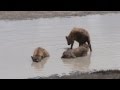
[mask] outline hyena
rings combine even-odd
[[[90,37],[88,31],[84,30],[86,29],[80,28],[73,28],[69,35],[67,37],[66,35],[67,44],[70,45],[71,45],[71,50],[73,47],[74,41],[76,41],[80,44],[78,45],[80,46],[86,43],[87,42],[89,46],[91,52],[92,50],[90,41]]]
[[[48,52],[44,49],[40,47],[36,48],[33,54],[33,56],[31,56],[31,57],[33,61],[34,62],[38,62],[45,58],[45,57],[49,57],[50,56]]]
[[[79,47],[74,49],[67,49],[67,50],[63,52],[63,54],[61,58],[74,58],[79,57],[86,56],[89,49],[89,48],[88,44],[84,44]]]

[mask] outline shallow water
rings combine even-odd
[[[120,14],[107,14],[105,15],[93,15],[81,17],[72,17],[58,18],[60,17],[54,18],[48,18],[28,20],[17,20],[13,21],[7,20],[0,20],[0,78],[27,78],[39,76],[48,76],[53,74],[57,74],[61,75],[65,73],[66,74],[67,74],[72,71],[79,71],[83,72],[95,70],[117,69],[120,69],[120,37]],[[69,34],[69,33],[73,27],[81,27],[87,29],[90,34],[91,38],[91,42],[93,50],[91,56],[89,52],[87,56],[74,59],[66,60],[68,59],[61,59],[62,54],[66,47],[67,48],[71,46],[68,46],[66,41],[65,36]],[[33,63],[31,59],[31,55],[32,55],[35,48],[40,46],[46,49],[50,53],[50,57],[46,59],[39,63]],[[79,46],[77,42],[76,42],[74,46],[74,48]]]

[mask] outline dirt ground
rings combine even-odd
[[[119,13],[120,11],[0,11],[0,20],[8,19],[11,20],[16,20],[31,19],[43,18],[58,17],[73,16],[82,16],[94,14],[99,14],[114,13]]]

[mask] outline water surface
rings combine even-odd
[[[120,18],[120,14],[107,14],[105,15],[91,15],[83,17],[72,17],[58,18],[60,17],[54,18],[48,18],[29,20],[16,20],[12,21],[8,20],[0,20],[0,78],[27,78],[39,76],[48,76],[53,74],[57,74],[61,75],[65,73],[66,74],[67,74],[72,71],[79,71],[83,72],[95,70],[117,69],[120,69]],[[89,52],[87,56],[74,59],[66,60],[68,59],[61,59],[62,54],[66,47],[67,48],[71,46],[68,46],[66,41],[65,36],[69,34],[69,33],[73,27],[81,27],[87,29],[90,34],[91,38],[91,42],[93,50],[91,56]],[[50,57],[46,59],[39,63],[33,63],[31,59],[31,55],[32,55],[35,48],[40,46],[46,49],[50,53]],[[76,41],[74,47],[78,47],[78,43]]]

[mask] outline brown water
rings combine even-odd
[[[120,69],[120,18],[120,14],[109,14],[105,15],[94,15],[82,17],[72,17],[58,18],[60,17],[54,18],[48,18],[32,20],[18,20],[12,21],[8,20],[4,21],[5,20],[0,20],[0,78],[27,78],[39,76],[48,76],[53,74],[57,74],[61,75],[63,74],[67,74],[72,71],[81,71],[83,72],[97,70],[116,69]],[[93,51],[91,56],[89,52],[87,56],[74,59],[61,59],[62,54],[66,47],[67,48],[71,46],[68,46],[66,41],[65,36],[69,34],[69,33],[73,27],[81,27],[87,29],[90,34],[91,38]],[[40,46],[46,49],[47,49],[50,54],[50,57],[46,59],[39,63],[33,63],[30,56],[32,55],[35,48]],[[75,47],[79,46],[78,45],[77,41],[74,46]]]

